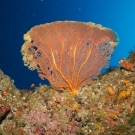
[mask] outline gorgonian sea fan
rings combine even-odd
[[[36,26],[30,29],[24,36],[25,43],[23,45],[21,51],[23,56],[23,60],[26,66],[27,66],[32,70],[37,69],[39,76],[43,79],[48,79],[50,83],[53,87],[58,89],[65,88],[70,88],[73,94],[78,94],[77,88],[78,88],[86,84],[91,83],[91,78],[97,76],[102,68],[108,65],[108,62],[113,51],[117,43],[118,39],[116,35],[112,30],[90,22],[88,23],[79,22],[71,21],[55,21],[57,22],[48,23],[41,25]]]

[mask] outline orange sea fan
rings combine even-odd
[[[37,69],[39,76],[43,79],[48,79],[51,85],[57,89],[64,88],[70,88],[73,94],[78,94],[77,88],[89,83],[91,83],[91,78],[97,76],[102,68],[108,65],[108,61],[116,45],[118,40],[116,35],[111,29],[105,28],[100,25],[96,25],[93,23],[87,23],[71,21],[59,21],[36,26],[34,27],[24,35],[25,42],[22,47],[21,51],[23,56],[23,60],[26,66],[27,66],[32,70]]]

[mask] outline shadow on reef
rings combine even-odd
[[[99,76],[99,80],[94,80],[91,85],[86,85],[78,90],[78,96],[72,95],[68,90],[60,91],[54,89],[45,85],[40,86],[35,88],[34,91],[18,90],[14,85],[10,78],[1,71],[0,72],[0,134],[3,135],[12,135],[10,134],[19,135],[58,135],[118,135],[122,134],[127,135],[134,135],[135,131],[135,72],[134,68],[135,63],[133,55],[129,55],[128,59],[124,59],[120,61],[120,67],[109,71],[103,75]]]

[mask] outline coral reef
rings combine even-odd
[[[36,87],[33,91],[23,90],[18,90],[14,85],[12,80],[8,76],[4,75],[2,71],[0,71],[0,135],[64,135],[130,135],[134,135],[135,131],[135,74],[134,70],[129,70],[125,68],[121,68],[121,64],[120,67],[113,69],[109,71],[103,75],[101,75],[89,85],[86,85],[78,89],[78,96],[72,95],[67,88],[63,91],[57,90],[49,86],[43,85]],[[126,59],[126,61],[130,62],[131,58]]]
[[[118,42],[118,39],[115,33],[110,29],[103,27],[99,24],[95,25],[94,23],[88,23],[69,21],[59,21],[36,26],[34,27],[24,35],[25,42],[22,47],[21,51],[23,56],[23,60],[26,66],[33,70],[33,69],[37,69],[39,76],[43,79],[47,79],[53,87],[58,89],[67,88],[71,89],[73,94],[78,94],[77,89],[87,84],[92,82],[91,78],[93,78],[97,76],[102,68],[107,66],[112,53],[114,49]]]

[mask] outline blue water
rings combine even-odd
[[[101,24],[105,27],[111,28],[113,30],[117,33],[120,40],[118,45],[113,54],[110,64],[112,66],[118,66],[119,60],[128,56],[128,51],[134,49],[135,43],[135,0],[13,0],[8,2],[3,0],[0,4],[0,69],[1,69],[15,81],[16,86],[21,89],[29,89],[31,84],[35,83],[37,87],[40,83],[49,83],[46,81],[42,81],[38,76],[37,71],[30,71],[24,64],[22,60],[22,56],[20,52],[22,44],[24,43],[23,39],[23,35],[32,27],[36,25],[61,20],[70,20],[88,22],[92,22]]]

